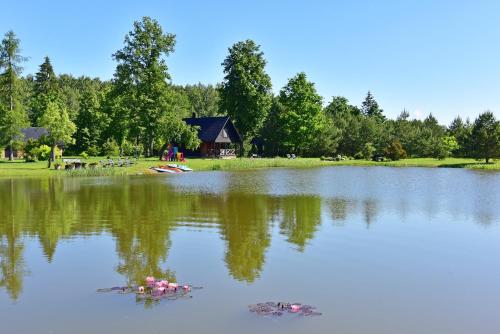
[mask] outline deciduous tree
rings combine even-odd
[[[73,135],[76,131],[76,126],[70,119],[68,113],[64,107],[61,108],[58,103],[50,101],[47,105],[47,109],[40,118],[40,125],[46,128],[48,132],[48,137],[51,147],[51,156],[49,160],[49,169],[50,167],[50,162],[54,161],[55,157],[55,150],[57,145],[63,143],[67,145],[74,143]]]
[[[281,122],[283,123],[284,135],[283,141],[289,144],[293,149],[295,153],[301,154],[305,153],[305,149],[309,148],[314,138],[322,128],[321,120],[322,106],[322,97],[317,93],[313,83],[307,80],[306,74],[302,72],[289,80],[286,86],[281,89],[279,97],[279,101],[285,109]]]
[[[247,140],[258,133],[264,122],[271,106],[272,100],[271,90],[272,86],[270,77],[265,71],[266,61],[263,53],[255,42],[251,40],[246,40],[234,44],[229,50],[229,54],[222,64],[224,69],[224,79],[219,88],[220,98],[220,111],[229,115],[232,119],[240,134]]]
[[[197,131],[180,121],[184,115],[178,113],[174,103],[173,92],[169,81],[170,77],[165,57],[174,51],[175,41],[175,35],[164,32],[160,24],[156,20],[144,16],[141,21],[135,21],[133,29],[125,38],[125,46],[116,52],[113,56],[118,63],[115,74],[115,91],[113,96],[117,99],[114,106],[119,112],[113,116],[120,118],[127,118],[127,125],[129,129],[129,136],[143,143],[149,156],[153,155],[155,146],[163,139],[166,129],[171,123],[176,125],[173,129],[180,132],[171,136],[190,133],[190,137]]]

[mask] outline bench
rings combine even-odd
[[[63,162],[66,164],[77,163],[81,163],[81,160],[79,159],[63,159]]]

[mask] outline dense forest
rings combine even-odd
[[[102,155],[129,155],[139,152],[146,156],[152,156],[162,151],[166,143],[178,143],[187,148],[198,147],[197,129],[188,126],[182,119],[195,114],[199,116],[230,115],[245,141],[243,155],[255,153],[258,146],[265,157],[293,153],[300,156],[346,156],[361,159],[370,159],[379,155],[394,160],[409,157],[471,157],[487,160],[500,157],[500,122],[491,111],[482,112],[474,121],[457,117],[448,125],[441,125],[431,113],[424,120],[410,119],[410,114],[404,109],[396,119],[388,119],[370,91],[360,106],[353,105],[343,96],[335,96],[326,102],[317,92],[314,85],[303,72],[292,77],[277,95],[273,94],[271,79],[266,72],[266,60],[258,44],[251,40],[238,42],[229,48],[227,57],[222,64],[224,80],[216,86],[199,84],[181,86],[173,84],[166,61],[168,55],[175,51],[176,36],[164,31],[156,20],[146,17],[134,22],[132,30],[125,36],[123,48],[111,55],[116,62],[116,69],[112,80],[84,77],[75,77],[69,74],[56,75],[49,57],[45,57],[36,75],[24,75],[22,65],[28,59],[22,54],[21,43],[12,30],[6,33],[0,45],[0,143],[11,149],[23,149],[32,160],[30,154],[46,146],[54,159],[57,143],[64,143],[65,154]],[[49,134],[39,142],[23,141],[21,129],[29,126],[46,128]]]

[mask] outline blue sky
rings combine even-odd
[[[49,55],[57,73],[96,76],[106,79],[112,78],[115,66],[110,54],[122,47],[125,34],[131,29],[133,21],[147,15],[157,19],[166,31],[177,34],[176,51],[167,60],[174,83],[218,83],[223,77],[221,65],[229,46],[240,40],[251,38],[261,45],[268,63],[267,69],[276,93],[296,72],[305,71],[327,103],[335,95],[343,95],[358,106],[370,89],[388,116],[395,118],[404,107],[415,117],[423,117],[431,112],[443,123],[448,123],[457,115],[474,118],[487,108],[500,116],[500,1],[433,1],[423,0],[401,1],[295,1],[291,0],[213,1],[25,1],[3,3],[0,15],[0,34],[12,28],[22,41],[23,55],[30,57],[24,73],[35,73],[44,56]]]

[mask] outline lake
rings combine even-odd
[[[328,167],[313,169],[276,169],[239,172],[198,172],[190,174],[109,178],[0,179],[0,332],[9,334],[58,333],[291,333],[465,333],[498,334],[500,329],[500,174],[459,169]],[[192,291],[190,299],[153,301],[138,299],[133,294],[97,293],[98,288],[141,284],[148,275],[203,287]],[[247,305],[267,301],[300,302],[316,306],[321,316],[262,317],[248,311]]]

